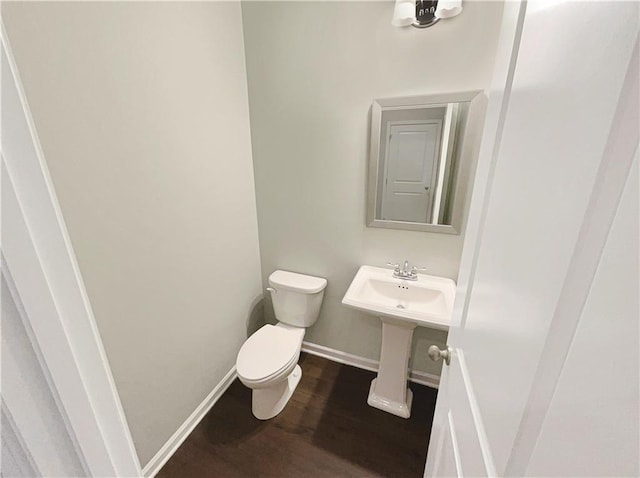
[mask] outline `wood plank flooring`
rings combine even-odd
[[[409,385],[414,394],[411,419],[406,420],[368,406],[366,402],[371,380],[376,377],[373,373],[303,353],[299,362],[304,372],[301,381],[284,411],[274,419],[263,421],[255,419],[251,413],[251,391],[236,380],[158,474],[158,478],[227,477],[408,477],[422,477],[437,391],[414,383]]]

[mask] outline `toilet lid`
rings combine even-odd
[[[276,373],[288,365],[295,357],[299,351],[305,329],[295,329],[279,327],[271,325],[265,325],[250,337],[242,346],[237,356],[237,373],[246,379],[259,381]]]

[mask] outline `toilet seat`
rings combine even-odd
[[[243,345],[238,353],[236,367],[238,375],[244,384],[256,386],[269,382],[276,381],[287,376],[293,369],[297,363],[305,330],[301,328],[286,326],[282,324],[275,326],[269,324],[264,326],[251,336]]]
[[[296,355],[293,360],[279,371],[266,377],[255,380],[251,380],[244,377],[239,373],[238,374],[240,381],[246,386],[254,390],[262,389],[270,387],[273,384],[287,379],[297,365],[298,355]]]

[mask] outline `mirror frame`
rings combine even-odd
[[[367,213],[366,222],[369,227],[432,232],[450,234],[461,234],[464,209],[463,201],[455,201],[452,213],[452,225],[445,225],[376,219],[375,215],[378,184],[379,158],[381,145],[382,115],[383,110],[406,109],[415,109],[425,107],[432,107],[445,106],[449,103],[469,102],[469,110],[464,121],[467,123],[471,114],[471,103],[483,91],[476,90],[472,91],[396,98],[378,99],[373,101],[371,117],[369,163],[367,195]],[[462,152],[464,137],[460,137],[455,147],[459,158]],[[466,124],[458,128],[466,133]]]

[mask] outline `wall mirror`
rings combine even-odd
[[[376,100],[372,104],[367,215],[367,224],[372,227],[417,230],[455,234],[460,233],[470,166],[469,161],[463,154],[463,143],[469,129],[468,121],[472,100],[479,95],[479,91],[460,93]]]

